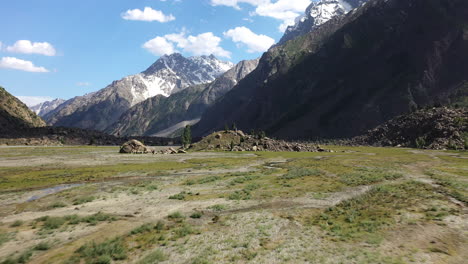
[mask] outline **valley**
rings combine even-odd
[[[0,263],[279,263],[462,263],[467,256],[468,230],[467,152],[411,149],[405,148],[343,147],[330,145],[324,147],[334,152],[192,152],[174,155],[118,154],[118,147],[0,147]]]

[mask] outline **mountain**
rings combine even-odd
[[[311,32],[271,49],[262,56],[258,67],[220,100],[206,111],[201,120],[191,132],[197,137],[223,128],[225,124],[236,123],[238,128],[248,131],[252,129],[260,129],[275,137],[295,139],[338,138],[357,136],[396,116],[414,111],[425,106],[450,104],[455,97],[468,97],[468,38],[468,0],[372,0],[344,16],[334,18]]]
[[[307,33],[312,31],[321,25],[325,23],[334,17],[341,16],[356,8],[360,6],[369,0],[321,0],[317,2],[312,2],[307,8],[304,14],[296,19],[296,25],[290,26],[286,29],[285,33],[278,43],[278,45],[281,45],[288,41],[296,38]]]
[[[233,64],[229,62],[225,62],[218,60],[214,55],[206,56],[185,58],[180,54],[164,55],[146,70],[139,74],[128,76],[118,81],[115,81],[105,88],[96,92],[82,96],[75,97],[63,103],[59,107],[45,115],[44,118],[50,125],[57,126],[75,127],[87,129],[103,130],[110,125],[118,120],[121,114],[133,106],[149,98],[159,95],[167,96],[193,85],[201,84],[211,82],[217,77],[231,68]]]
[[[44,121],[29,109],[25,104],[15,97],[9,93],[2,87],[0,87],[0,134],[8,134],[15,133],[19,130],[26,128],[33,127],[41,127],[46,125]]]
[[[66,101],[62,99],[53,99],[55,100],[43,102],[38,104],[31,107],[30,108],[31,110],[41,117],[54,110],[63,103]]]
[[[238,83],[239,81],[256,68],[259,60],[251,60],[247,61],[242,61],[211,83],[193,86],[185,89],[168,97],[160,96],[155,96],[137,104],[122,114],[118,121],[105,130],[107,132],[116,135],[151,135],[165,137],[173,136],[180,129],[188,125],[192,125],[196,123],[206,109]]]

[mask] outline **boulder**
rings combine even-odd
[[[133,139],[124,143],[120,148],[120,153],[145,153],[149,150],[148,149],[142,142]]]

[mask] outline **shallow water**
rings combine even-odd
[[[73,188],[84,185],[82,184],[66,184],[64,185],[60,185],[43,189],[37,191],[37,194],[34,195],[27,199],[27,202],[29,202],[37,200],[48,195],[57,193],[61,191]]]

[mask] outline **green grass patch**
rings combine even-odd
[[[431,186],[417,182],[404,182],[406,183],[377,186],[367,193],[354,199],[343,202],[334,207],[329,208],[321,214],[316,216],[312,219],[312,223],[318,225],[325,230],[333,237],[337,237],[343,240],[367,238],[375,233],[395,224],[395,219],[398,213],[413,207],[418,207],[435,199],[441,199],[440,195],[435,193]]]
[[[164,261],[167,260],[167,256],[163,253],[161,249],[157,249],[144,257],[137,262],[137,264],[156,264]]]

